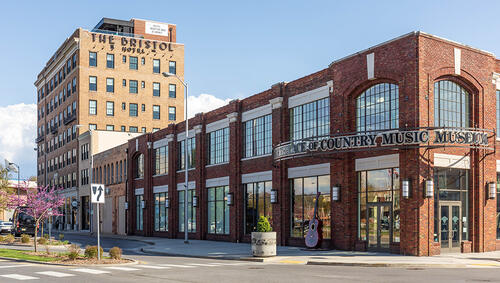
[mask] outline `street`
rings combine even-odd
[[[271,263],[263,263],[244,261],[149,255],[141,252],[139,247],[149,245],[143,242],[103,237],[102,242],[105,249],[118,245],[124,249],[124,257],[135,259],[139,263],[131,265],[109,266],[61,266],[26,263],[9,260],[0,260],[0,282],[36,281],[41,282],[74,282],[136,282],[140,280],[151,282],[404,282],[499,282],[500,269],[489,267],[467,269],[463,268],[448,268],[444,269],[430,268],[397,268],[375,267],[325,266],[306,265],[300,262],[289,261],[285,260]],[[65,238],[80,245],[94,244],[95,238],[82,235],[66,234]]]

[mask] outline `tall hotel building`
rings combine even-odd
[[[38,185],[56,185],[64,187],[68,195],[67,209],[76,197],[72,197],[79,186],[88,183],[90,171],[82,172],[78,167],[79,154],[84,154],[87,149],[78,145],[78,136],[89,130],[117,132],[152,132],[183,119],[184,113],[183,86],[174,78],[165,78],[161,73],[167,71],[183,78],[184,74],[184,45],[176,42],[176,25],[137,19],[127,21],[103,18],[91,31],[79,28],[64,41],[39,74],[34,84],[37,89],[38,115],[37,132],[38,172]],[[75,204],[70,210],[77,209]]]

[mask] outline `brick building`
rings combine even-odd
[[[186,228],[191,238],[248,242],[259,215],[269,216],[279,244],[302,246],[319,192],[318,216],[323,222],[323,247],[347,250],[381,250],[404,254],[425,256],[448,252],[482,252],[500,249],[500,236],[496,187],[500,156],[495,150],[499,117],[500,61],[490,53],[421,32],[413,32],[333,62],[327,68],[290,82],[281,82],[262,92],[207,113],[198,114],[189,121],[188,164],[181,158],[186,140],[184,122],[129,140],[128,227],[128,234],[181,238]],[[184,189],[188,189],[188,227],[184,226]],[[188,167],[189,185],[184,187],[184,171]]]
[[[184,104],[183,87],[175,78],[165,78],[161,73],[167,71],[184,78],[184,45],[176,42],[176,25],[132,18],[130,21],[103,18],[91,31],[79,27],[67,38],[48,61],[38,75],[34,84],[37,89],[38,120],[37,125],[37,179],[39,185],[56,185],[64,188],[64,194],[69,203],[79,199],[78,188],[93,180],[89,171],[82,172],[78,161],[79,149],[78,136],[90,130],[138,133],[153,132],[170,123],[182,121]],[[67,205],[64,229],[79,229],[76,208]]]

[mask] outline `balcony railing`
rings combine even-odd
[[[35,140],[36,143],[38,143],[44,140],[44,135],[37,137]]]
[[[92,32],[107,34],[114,35],[130,37],[139,38],[145,38],[141,35],[129,33],[120,32],[105,30],[97,29],[93,29]]]
[[[56,127],[51,127],[50,130],[52,134],[57,134],[58,130],[58,128]]]
[[[66,125],[70,123],[76,119],[76,115],[75,113],[71,113],[73,114],[69,115],[65,118],[64,118],[63,122],[65,126]]]

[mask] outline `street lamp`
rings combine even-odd
[[[6,168],[9,172],[11,171],[10,167],[13,166],[17,167],[16,168],[16,170],[12,170],[12,171],[17,172],[18,178],[17,195],[19,196],[20,177],[20,169],[19,165],[16,164],[5,159],[5,163],[7,164]]]
[[[184,108],[185,128],[185,142],[184,147],[185,151],[184,155],[185,175],[185,181],[184,202],[184,243],[187,244],[189,243],[188,238],[188,180],[188,137],[189,133],[188,128],[188,116],[187,112],[188,108],[188,85],[180,78],[175,74],[168,72],[164,72],[161,74],[165,77],[174,77],[178,79],[184,86],[185,90],[184,102],[185,106]]]
[[[89,172],[90,176],[90,184],[94,183],[93,182],[93,162],[92,145],[93,141],[92,140],[92,132],[93,132],[92,128],[89,127],[89,131],[90,141],[89,146],[90,164],[90,168]],[[92,210],[93,212],[93,207],[94,206],[90,205],[90,210],[91,214],[89,218],[90,218],[90,225],[89,229],[92,234],[93,219],[93,215]],[[86,126],[84,125],[78,124],[74,126],[77,128],[81,128]],[[101,224],[100,223],[98,218],[97,221],[97,225]],[[79,196],[79,189],[78,191],[78,198]]]

